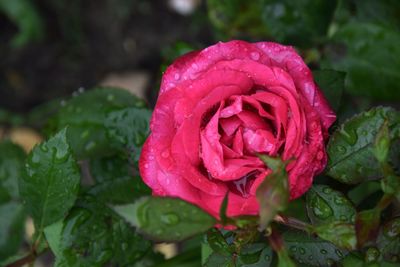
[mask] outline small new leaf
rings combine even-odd
[[[256,196],[259,203],[260,209],[260,224],[259,226],[260,230],[265,230],[270,223],[274,218],[276,214],[283,211],[287,208],[289,201],[288,175],[285,169],[286,165],[278,158],[272,158],[264,155],[260,157],[273,172],[265,177],[264,181],[261,183],[256,192]]]
[[[370,210],[366,210],[359,212],[356,216],[356,222],[355,226],[357,239],[357,245],[360,249],[369,242],[374,242],[378,234],[380,221],[380,213],[379,209],[372,209]]]
[[[141,232],[153,240],[171,242],[181,241],[197,234],[203,233],[212,227],[217,222],[214,218],[196,206],[179,199],[173,198],[149,197],[144,197],[132,204],[119,206],[115,206],[114,210],[134,226]]]
[[[390,142],[390,137],[389,132],[388,121],[385,121],[381,127],[375,139],[374,146],[374,154],[379,163],[383,164],[387,162],[388,154],[389,154]]]

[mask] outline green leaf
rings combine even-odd
[[[149,197],[144,197],[132,204],[114,207],[114,210],[134,226],[141,232],[150,238],[156,240],[170,242],[181,241],[187,238],[204,232],[213,226],[216,222],[214,218],[199,208],[182,200],[173,198]]]
[[[91,169],[92,177],[97,181],[95,185],[91,186],[88,190],[87,193],[96,197],[96,199],[105,203],[123,204],[132,202],[141,196],[150,195],[151,191],[143,182],[139,176],[133,176],[131,169],[133,168],[128,164],[128,160],[114,156],[114,157],[95,159],[91,161]]]
[[[5,141],[0,143],[0,187],[3,188],[7,192],[8,198],[19,199],[18,180],[22,177],[23,173],[24,163],[26,157],[25,153],[21,147],[12,143],[9,141]]]
[[[384,224],[380,229],[377,240],[377,246],[381,253],[383,259],[389,261],[393,261],[400,262],[400,217],[395,217],[397,218],[392,219]]]
[[[63,227],[63,219],[59,221],[54,223],[44,228],[44,231],[47,243],[48,243],[51,250],[56,257],[62,257],[62,253],[60,245],[61,244],[61,240]]]
[[[367,181],[358,185],[352,189],[347,193],[348,198],[357,206],[371,195],[379,191],[380,191],[381,187],[380,183],[376,181]]]
[[[263,243],[254,243],[252,244],[248,244],[242,247],[239,255],[237,261],[237,266],[244,267],[267,267],[272,266],[273,252],[271,248],[267,246]]]
[[[233,260],[232,256],[221,255],[217,253],[212,253],[207,259],[203,267],[236,267],[234,259]]]
[[[57,260],[57,266],[104,266],[108,264],[111,266],[130,266],[141,259],[151,247],[151,243],[139,235],[126,223],[118,216],[107,207],[88,196],[78,202],[77,206],[73,208],[64,222],[60,244],[60,248],[62,255]]]
[[[277,252],[278,256],[278,262],[277,267],[296,267],[296,265],[293,261],[289,256],[288,252],[285,250],[281,250]]]
[[[341,260],[348,252],[337,247],[331,243],[321,239],[317,237],[314,237],[306,233],[295,230],[284,232],[283,236],[284,240],[289,252],[289,255],[298,262],[302,264],[306,264],[312,266],[330,266],[332,261],[336,262]]]
[[[346,89],[348,93],[370,97],[375,99],[388,100],[396,100],[400,99],[400,74],[398,70],[400,69],[400,46],[396,45],[400,42],[400,33],[396,30],[391,29],[377,24],[350,22],[339,29],[333,37],[333,41],[346,45],[345,55],[340,59],[333,53],[329,56],[330,60],[329,67],[339,70],[347,72],[346,81]]]
[[[45,32],[44,28],[44,24],[41,17],[32,1],[28,0],[15,0],[11,1],[5,0],[0,0],[0,10],[12,21],[17,25],[19,29],[19,33],[12,39],[12,45],[15,47],[20,47],[24,46],[30,42],[42,40]]]
[[[400,135],[400,113],[391,108],[385,107],[377,107],[359,114],[346,121],[332,134],[327,148],[329,157],[328,164],[326,171],[328,175],[343,183],[352,184],[358,183],[366,180],[377,179],[383,176],[381,169],[374,155],[374,142],[377,134],[384,121],[388,121],[388,125],[391,132],[392,141]],[[400,150],[398,143],[394,143],[391,147],[389,161],[398,161],[400,157]]]
[[[381,188],[383,192],[389,195],[394,195],[399,201],[400,199],[400,177],[395,175],[390,174],[390,175],[385,176],[381,181]]]
[[[79,159],[93,157],[100,157],[110,155],[116,152],[111,143],[107,134],[107,129],[104,124],[107,117],[108,113],[128,107],[134,107],[141,108],[145,106],[144,102],[125,90],[107,87],[103,88],[97,88],[77,95],[65,103],[58,113],[50,122],[49,128],[61,129],[68,125],[69,126],[68,135],[68,139],[74,152]]]
[[[24,201],[26,207],[33,219],[38,231],[42,231],[44,227],[62,219],[73,205],[76,199],[79,188],[80,178],[80,174],[78,166],[71,152],[66,136],[68,130],[64,129],[45,142],[35,147],[31,152],[28,157],[26,168],[27,174],[20,179],[19,184],[20,194]]]
[[[0,204],[0,262],[15,254],[18,250],[22,244],[24,236],[24,230],[26,215],[23,206],[19,203],[15,201],[12,201],[4,204]]]
[[[357,213],[355,226],[357,239],[357,246],[360,248],[369,242],[374,243],[375,240],[378,234],[380,221],[380,211],[377,209],[372,209],[366,210]]]
[[[334,221],[329,223],[321,225],[314,227],[314,231],[319,237],[332,243],[341,248],[350,250],[354,250],[356,247],[356,234],[354,225],[338,221]]]
[[[149,133],[149,123],[151,115],[151,111],[146,109],[132,108],[126,108],[121,110],[115,111],[108,113],[105,122],[105,127],[107,128],[107,132],[111,141],[115,143],[117,147],[131,150],[133,155],[132,158],[136,161],[138,161],[141,151],[141,147]]]
[[[256,196],[260,206],[260,229],[263,231],[274,218],[277,213],[283,211],[288,207],[289,200],[288,176],[285,169],[286,165],[281,160],[277,158],[272,158],[264,155],[260,157],[269,168],[272,168],[273,172],[267,176],[257,189]]]
[[[207,241],[209,245],[212,249],[215,252],[222,255],[231,255],[235,249],[229,245],[220,231],[214,228],[211,228],[207,233]]]
[[[229,218],[227,216],[227,210],[229,198],[229,194],[228,192],[225,196],[221,205],[219,214],[221,223],[224,225],[226,224]]]
[[[307,193],[306,198],[306,202],[307,212],[310,219],[313,224],[320,224],[325,223],[331,221],[341,221],[350,223],[354,223],[356,211],[353,205],[342,193],[324,185],[314,185]]]
[[[339,109],[344,88],[344,85],[346,73],[338,71],[332,70],[317,70],[313,71],[313,75],[316,82],[331,106],[336,112]]]
[[[390,142],[390,136],[389,129],[387,121],[385,121],[379,130],[376,136],[374,143],[374,154],[379,163],[383,164],[387,162],[388,154],[389,156]]]

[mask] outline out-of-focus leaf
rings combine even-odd
[[[339,109],[343,91],[344,89],[344,84],[346,73],[332,70],[317,70],[313,71],[313,75],[316,82],[331,106],[336,112]]]
[[[264,230],[273,219],[277,213],[285,210],[288,205],[289,200],[288,176],[285,169],[286,165],[281,160],[277,158],[272,158],[264,155],[259,158],[263,160],[266,165],[274,171],[267,176],[257,189],[256,194],[260,207],[260,223],[259,225],[261,230]]]
[[[50,120],[49,128],[60,129],[69,125],[68,135],[68,139],[74,152],[79,159],[92,157],[96,158],[113,154],[115,152],[107,134],[107,128],[104,126],[108,113],[128,107],[132,107],[141,108],[145,106],[144,102],[125,90],[107,87],[102,88],[97,88],[78,94],[71,99],[65,102],[60,110],[55,117]]]
[[[12,21],[17,25],[19,29],[19,33],[13,38],[11,44],[15,47],[21,47],[31,42],[39,41],[43,39],[45,31],[44,30],[44,25],[41,17],[32,1],[28,0],[0,0],[0,10]]]
[[[327,174],[341,182],[349,184],[353,184],[368,180],[381,178],[383,176],[379,164],[374,155],[374,142],[377,134],[384,121],[388,121],[391,139],[399,138],[400,132],[400,113],[391,108],[385,107],[377,107],[357,115],[348,120],[339,127],[332,135],[328,144],[328,149],[329,159],[327,169]],[[389,162],[397,162],[400,158],[400,150],[398,143],[392,143],[389,158]]]
[[[265,244],[261,243],[254,243],[246,245],[241,248],[240,253],[237,259],[237,266],[244,267],[268,267],[272,265],[273,256],[273,252],[271,248]]]
[[[380,211],[377,209],[372,209],[366,210],[357,213],[356,218],[356,222],[355,226],[357,239],[357,246],[360,248],[369,242],[374,242],[378,234],[379,229],[380,217]]]
[[[232,256],[223,255],[216,253],[212,253],[207,259],[203,267],[235,267],[236,265],[234,260],[232,257]]]
[[[149,123],[151,115],[151,111],[146,109],[134,108],[131,107],[116,111],[108,113],[106,117],[105,124],[109,138],[117,147],[125,149],[129,149],[132,153],[132,158],[136,161],[138,161],[140,154],[142,146],[146,138],[149,133]]]
[[[374,1],[376,0],[356,0],[352,1],[355,5],[357,21],[368,22],[376,23],[389,28],[393,28],[395,30],[400,30],[400,18],[399,14],[400,6],[400,2],[396,0]]]
[[[15,201],[11,201],[7,203],[0,204],[0,262],[15,254],[18,250],[22,243],[24,235],[24,228],[26,216],[23,206],[19,203]]]
[[[347,253],[347,251],[337,247],[331,243],[316,237],[314,237],[303,232],[291,230],[284,233],[283,236],[286,245],[288,249],[290,256],[300,263],[305,264],[312,266],[323,266],[330,265],[330,263],[340,261]]]
[[[347,92],[352,94],[370,97],[375,99],[390,100],[400,99],[400,74],[398,70],[400,69],[400,46],[396,45],[400,42],[400,32],[375,24],[351,22],[338,30],[334,36],[333,41],[346,45],[345,55],[340,58],[336,55],[332,55],[328,56],[330,62],[326,64],[328,67],[347,72],[346,79],[346,88]]]
[[[325,36],[329,24],[330,24],[336,5],[336,1],[319,1],[303,0],[299,1],[257,0],[253,1],[227,0],[222,1],[214,0],[207,0],[208,11],[211,22],[222,34],[226,38],[230,39],[235,38],[271,38],[280,42],[294,44],[300,46],[309,46]]]
[[[113,266],[130,266],[141,259],[147,252],[150,248],[151,243],[139,235],[126,223],[118,216],[107,207],[90,197],[85,197],[71,211],[64,222],[60,244],[61,257],[57,258],[57,266],[105,266],[107,263]]]
[[[332,243],[341,248],[349,250],[354,250],[356,247],[356,234],[354,225],[338,221],[334,221],[329,223],[321,225],[314,227],[314,231],[319,237]]]
[[[97,199],[106,203],[121,204],[129,203],[144,195],[150,195],[151,191],[143,182],[139,176],[133,176],[131,168],[128,163],[128,160],[116,156],[112,157],[91,160],[91,173],[93,178],[97,183],[88,189],[87,193],[94,196]]]
[[[0,187],[3,188],[7,192],[8,198],[19,199],[18,180],[23,176],[24,162],[26,157],[25,153],[21,147],[12,143],[9,141],[5,141],[0,143]]]
[[[181,241],[190,237],[204,232],[213,226],[216,222],[214,218],[199,208],[180,199],[155,197],[144,197],[132,204],[117,206],[113,209],[141,232],[147,236],[155,240],[170,242]]]
[[[0,108],[0,124],[9,124],[15,126],[20,125],[24,123],[24,117],[23,117],[20,115]]]
[[[313,224],[318,224],[325,223],[331,221],[341,221],[350,223],[354,223],[356,211],[353,205],[342,193],[324,185],[314,185],[307,193],[306,197],[307,205],[307,212],[310,219]]]
[[[397,218],[392,219],[384,224],[381,228],[378,235],[377,242],[377,246],[380,251],[382,256],[385,260],[400,263],[400,217],[395,217]]]
[[[19,181],[19,186],[20,194],[28,211],[33,218],[38,231],[42,231],[44,227],[62,219],[73,205],[76,199],[79,187],[80,179],[80,174],[79,169],[66,138],[67,130],[64,129],[58,133],[47,141],[35,147],[31,152],[28,157],[26,168],[26,175],[23,175]]]
[[[359,205],[362,201],[369,197],[370,195],[380,191],[381,187],[380,183],[376,181],[367,181],[358,185],[347,193],[348,197],[355,205]]]

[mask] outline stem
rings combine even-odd
[[[275,221],[279,223],[287,226],[293,228],[303,231],[308,232],[306,233],[311,233],[312,226],[309,224],[292,217],[287,217],[283,215],[276,215],[274,219]]]
[[[31,253],[24,257],[6,266],[7,267],[21,267],[27,264],[34,262],[37,256],[36,253],[32,253],[31,251]]]
[[[387,208],[390,205],[394,198],[394,196],[389,194],[384,194],[383,196],[378,203],[376,207],[380,212]]]

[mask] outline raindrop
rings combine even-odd
[[[162,152],[161,156],[164,158],[168,158],[169,156],[169,152],[167,148],[166,150]]]
[[[343,146],[337,146],[337,150],[339,153],[344,154],[346,152],[346,148]]]
[[[107,100],[109,101],[113,101],[115,98],[116,97],[112,94],[108,94],[107,96]]]
[[[67,160],[69,156],[68,149],[56,149],[54,148],[56,153],[55,154],[55,159],[59,162],[63,162]]]
[[[345,130],[343,127],[340,131],[341,134],[344,139],[348,144],[353,145],[357,143],[358,138],[357,134],[355,130]]]
[[[250,55],[251,58],[256,61],[259,60],[260,56],[261,55],[257,52],[251,52]]]
[[[180,76],[180,74],[179,73],[175,73],[174,78],[175,80],[179,80]]]
[[[334,199],[334,203],[338,205],[342,205],[347,204],[347,202],[345,198],[341,196],[335,196]]]
[[[312,198],[311,203],[312,210],[315,216],[320,219],[325,219],[331,216],[333,213],[332,209],[329,206],[326,202],[325,200],[324,200],[320,197],[316,195]]]
[[[361,135],[366,136],[368,135],[368,132],[366,130],[362,130],[361,133]]]
[[[324,153],[322,151],[318,151],[316,158],[317,156],[317,160],[322,160],[324,157]]]
[[[48,152],[48,148],[46,144],[45,145],[44,143],[40,145],[40,149],[44,152]]]
[[[83,139],[87,138],[89,135],[90,131],[88,130],[86,130],[82,132],[80,137]]]
[[[322,254],[327,254],[327,250],[323,249],[321,249],[320,252]]]
[[[330,194],[332,191],[333,190],[329,187],[324,187],[322,191],[324,192],[322,193]]]
[[[313,260],[313,256],[311,255],[310,254],[308,258],[310,261]]]
[[[331,259],[327,259],[327,264],[328,266],[332,266],[335,262]]]
[[[268,255],[266,255],[265,258],[266,261],[270,261],[271,259],[272,258]]]
[[[340,215],[339,219],[342,221],[347,221],[347,217],[344,215]]]
[[[305,249],[300,247],[299,250],[300,254],[305,254]]]
[[[297,252],[297,247],[295,246],[291,246],[290,249],[290,251],[294,253]]]
[[[335,250],[336,255],[340,258],[343,258],[343,253],[338,249]]]

